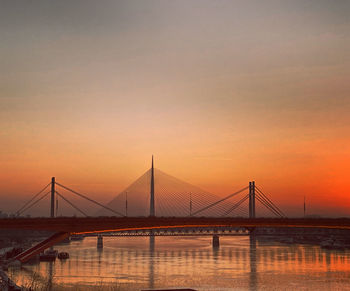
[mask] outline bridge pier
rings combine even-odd
[[[103,237],[100,233],[97,238],[97,247],[98,249],[102,249],[103,247]]]
[[[212,244],[213,248],[218,248],[220,245],[219,236],[218,234],[214,234],[212,238]]]

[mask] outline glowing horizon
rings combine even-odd
[[[149,167],[150,157],[154,154],[157,168],[221,197],[245,186],[253,179],[289,216],[303,216],[304,196],[307,203],[307,214],[326,216],[350,216],[350,61],[349,57],[350,39],[349,1],[275,1],[184,1],[102,1],[99,6],[93,1],[61,1],[49,4],[43,0],[27,2],[4,0],[0,12],[0,132],[1,136],[0,211],[11,213],[49,182],[52,176],[105,204]]]

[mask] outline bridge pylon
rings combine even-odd
[[[151,173],[150,190],[150,217],[154,217],[155,215],[155,208],[154,191],[154,169],[153,154],[152,157],[152,162]]]
[[[249,182],[249,218],[255,218],[255,181],[251,181],[253,182]]]

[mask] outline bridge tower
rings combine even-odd
[[[51,184],[51,206],[50,217],[53,218],[55,217],[55,177],[52,177]]]
[[[155,215],[155,209],[154,192],[154,169],[153,154],[152,156],[152,160],[151,175],[150,192],[150,217],[154,217]]]
[[[253,182],[249,182],[249,218],[255,218],[255,181],[251,181]]]

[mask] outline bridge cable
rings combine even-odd
[[[196,208],[200,210],[202,208],[207,206],[208,200],[202,198],[200,193],[192,193],[192,206],[193,206],[192,210]],[[208,213],[208,215],[215,216],[221,216],[219,215],[227,211],[227,207],[226,205],[218,204],[213,206],[213,209],[210,209],[212,211]],[[192,215],[193,217],[196,212],[197,211],[192,211]],[[213,196],[216,198],[219,198],[215,196]],[[214,207],[215,208],[217,209],[214,210]],[[211,203],[213,203],[216,201],[214,200],[215,201]]]
[[[260,199],[264,206],[270,210],[273,210],[278,216],[283,217],[284,217],[284,215],[278,211],[279,210],[275,208],[274,205],[272,205],[269,201],[268,202],[264,196],[263,196],[258,192],[256,192],[256,196],[260,198]]]
[[[167,194],[166,193],[163,187],[158,186],[156,189],[157,189],[156,195],[155,200],[155,204],[156,208],[157,206],[159,207],[155,209],[156,211],[156,215],[160,213],[162,213],[162,216],[166,216],[166,213],[168,213],[167,201],[167,199],[160,199],[160,197],[166,196],[168,195],[163,195],[164,193]],[[174,210],[174,207],[173,208]]]
[[[198,213],[202,211],[209,210],[209,208],[212,208],[212,213],[213,213],[214,210],[214,216],[222,216],[226,211],[227,213],[228,207],[224,204],[223,203],[219,204],[219,203],[225,200],[225,197],[222,201],[218,201],[214,202],[210,205],[209,205],[210,207],[207,206],[200,210],[194,212],[192,215],[193,216]],[[233,197],[234,196],[233,194],[240,194],[236,192],[230,195],[229,196],[231,197],[226,197],[226,199]],[[215,211],[213,208],[217,208]],[[242,191],[244,191],[243,188]],[[231,206],[233,204],[232,202]],[[206,204],[205,201],[204,203]]]
[[[266,198],[266,196],[261,195],[258,191],[257,193],[260,197],[260,198],[264,200],[267,205],[271,208],[272,208],[277,212],[278,212],[281,217],[282,217],[286,216],[282,213],[281,212],[275,205],[269,202]]]
[[[86,196],[71,189],[57,182],[56,183],[57,185],[83,198],[104,208],[110,211],[123,217],[125,217],[125,215],[120,213],[119,212],[112,209],[107,206],[104,205]]]
[[[271,209],[275,212],[274,213],[278,214],[278,216],[283,217],[285,216],[282,214],[261,195],[260,193],[256,192],[256,197],[258,197],[262,200],[263,204],[266,208]]]
[[[155,200],[155,207],[156,215],[160,213],[161,213],[161,216],[164,216],[164,212],[165,214],[166,212],[164,209],[164,207],[162,199],[158,199],[160,198],[156,199]],[[159,193],[159,191],[156,192]]]
[[[228,202],[227,204],[221,203],[223,204],[219,204],[213,207],[212,211],[214,212],[214,216],[218,216],[218,217],[222,216],[226,211],[227,213],[228,207],[234,203],[234,200],[233,202],[229,201]],[[217,208],[216,210],[214,209]]]
[[[168,195],[164,195],[172,198],[176,201],[176,205],[174,209],[173,205],[169,206],[171,207],[172,212],[177,208],[178,212],[180,209],[181,215],[183,213],[187,214],[189,210],[188,206],[190,206],[186,203],[182,203],[185,201],[189,201],[189,193],[180,188],[181,189],[172,189],[169,193],[166,188],[162,189],[164,193],[168,193]],[[203,205],[202,207],[206,206],[207,202],[203,199],[200,199],[201,195],[195,192],[192,192],[192,196],[194,204],[198,204],[198,203]]]
[[[249,215],[249,213],[247,209],[248,209],[248,203],[247,206],[240,205],[235,211],[236,212],[238,216],[244,217],[248,217]]]
[[[192,192],[192,198],[193,206],[192,210],[196,209],[195,208],[200,209],[206,206],[207,206],[208,201],[208,196],[207,199],[203,198],[203,194],[211,196],[214,194],[203,192],[205,193]],[[223,212],[227,211],[227,207],[223,205],[219,204],[216,206],[219,208],[218,211]],[[192,217],[195,212],[196,211],[192,211]],[[217,199],[220,197],[213,196]],[[212,197],[209,198],[210,199],[212,200]],[[218,213],[214,214],[217,215],[217,214]],[[214,201],[215,203],[215,200]],[[187,214],[187,211],[186,212]]]
[[[270,202],[271,205],[272,203],[272,206],[276,208],[277,211],[278,209],[278,212],[285,216],[285,215],[282,210],[281,210],[276,206],[278,205],[276,205],[267,197],[268,196],[264,194],[260,189],[256,187],[256,189],[264,198]]]
[[[276,207],[278,206],[274,204],[262,191],[257,187],[255,187],[258,192],[273,205],[278,211],[282,216],[286,217],[286,216],[283,211],[278,208],[280,207]]]
[[[200,199],[200,194],[191,192],[191,194],[188,192],[186,193],[181,194],[183,195],[179,195],[182,202],[185,202],[182,207],[183,207],[183,215],[186,216],[193,216],[193,209],[194,209],[196,205],[201,204],[199,205],[207,204],[203,201],[205,200]],[[189,212],[190,212],[190,197],[191,195],[192,204],[192,211],[191,215]],[[202,205],[201,207],[203,207]]]
[[[259,201],[268,209],[274,214],[279,217],[284,217],[282,216],[275,210],[266,204],[259,195],[256,195],[256,199]]]
[[[182,192],[180,193],[178,192],[176,193],[179,198],[178,201],[181,203],[179,203],[181,206],[181,211],[180,215],[183,216],[185,216],[190,215],[189,210],[190,195],[187,193]]]
[[[52,192],[50,191],[49,191],[46,193],[41,197],[39,199],[35,201],[30,205],[23,209],[19,212],[18,211],[18,215],[22,214],[24,212],[29,209],[33,206],[39,202],[50,193]]]
[[[44,191],[51,183],[50,181],[50,183],[46,185],[43,189],[36,194],[28,201],[17,211],[14,213],[17,213],[18,216],[20,211],[21,212],[22,208],[23,209],[29,204]]]
[[[249,195],[248,193],[247,195],[240,200],[235,204],[227,211],[225,211],[227,212],[223,214],[222,217],[227,215],[240,206],[244,201],[248,199]]]
[[[248,214],[248,207],[246,207],[243,205],[247,200],[248,199],[244,199],[244,196],[241,200],[237,201],[236,202],[237,205],[239,201],[241,201],[243,202],[236,206],[238,207],[233,209],[232,208],[231,213],[234,209],[234,213],[235,211],[236,215],[247,216]],[[249,194],[247,194],[248,196],[249,198]],[[234,206],[230,207],[233,208],[233,207]]]
[[[248,217],[249,216],[249,212],[248,207],[249,209],[249,203],[245,203],[248,202],[247,200],[245,201],[239,206],[237,207],[239,208],[235,209],[235,212],[239,212],[240,215],[246,216]],[[248,196],[249,198],[249,194],[248,192]],[[244,205],[245,204],[247,205]]]
[[[226,210],[226,212],[219,217],[228,217],[228,215],[232,213],[232,216],[241,216],[243,217],[247,215],[247,211],[244,209],[242,204],[246,201],[246,199],[242,201],[242,198],[239,202],[242,202],[238,205],[237,206],[238,202],[236,204],[236,207],[233,207],[233,205],[230,209]]]
[[[261,197],[256,195],[256,199],[266,207],[266,209],[270,210],[272,213],[278,217],[282,217],[281,215],[272,208],[270,208],[270,206],[265,203],[261,198]]]
[[[156,210],[156,216],[161,210],[162,215],[165,216],[169,215],[170,216],[168,209],[168,199],[165,198],[168,196],[165,188],[163,187],[158,186],[156,189],[157,189],[157,191],[156,193],[160,193],[158,195],[156,194],[155,201],[159,203],[159,211]],[[172,205],[171,210],[175,211],[176,214],[177,209],[174,208],[178,208],[174,205]],[[162,197],[162,199],[159,198]]]
[[[236,214],[236,215],[241,216],[243,217],[248,216],[248,206],[244,206],[243,203],[244,205],[247,200],[244,201],[244,202],[235,209],[234,210]]]
[[[170,197],[175,201],[174,205],[170,205],[170,213],[174,213],[175,216],[185,216],[190,213],[189,212],[189,204],[186,203],[187,200],[189,203],[189,193],[186,192],[180,189],[180,190],[175,189],[170,192],[167,192],[167,189],[161,188],[161,193],[166,194],[166,193],[169,195],[161,195],[167,197],[171,196]],[[192,200],[194,205],[198,204],[199,203],[205,206],[207,204],[205,200],[203,199],[199,199],[200,195],[200,194],[192,192]],[[169,200],[164,198],[165,202]],[[159,189],[158,186],[157,189]],[[168,203],[165,204],[168,205]],[[220,204],[219,207],[221,207]]]
[[[181,198],[184,196],[177,192],[170,192],[172,193],[167,192],[167,189],[163,188],[162,187],[163,193],[168,194],[163,196],[168,197],[164,199],[165,205],[166,205],[170,204],[167,202],[171,200],[172,199],[166,199],[172,197],[174,199],[173,203],[174,201],[173,205],[170,206],[172,211],[169,211],[175,214],[173,215],[176,216],[181,216],[181,213],[186,213],[185,206],[184,206],[180,203],[177,202],[181,202],[185,199]],[[169,196],[170,193],[170,197]]]
[[[196,215],[197,214],[214,206],[220,203],[221,202],[226,200],[242,192],[243,191],[248,189],[248,185],[247,187],[245,187],[238,191],[225,197],[226,198],[220,199],[220,200],[213,203],[193,213],[192,216]]]
[[[88,215],[84,212],[81,210],[67,199],[62,195],[59,192],[55,191],[56,194],[69,204],[75,209],[81,213],[85,216],[88,217]]]

